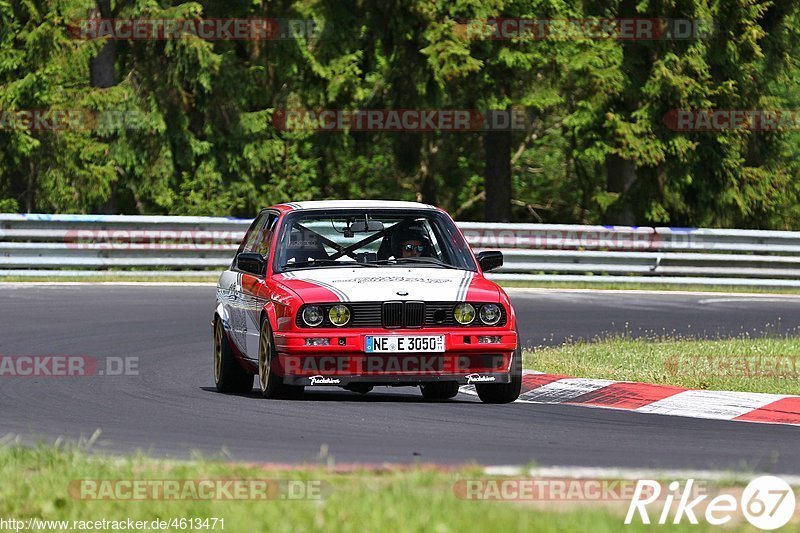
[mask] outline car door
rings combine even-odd
[[[248,272],[238,271],[239,284],[238,288],[239,292],[238,302],[244,317],[244,329],[242,337],[244,342],[242,350],[249,358],[257,361],[260,326],[260,314],[266,302],[258,288],[264,283],[265,274],[257,275]],[[270,257],[272,241],[279,216],[278,212],[266,211],[263,223],[259,225],[251,240],[250,238],[242,251],[260,253],[266,260]]]
[[[247,308],[242,290],[242,278],[243,272],[238,268],[237,261],[239,253],[254,249],[255,242],[269,218],[269,212],[263,211],[253,221],[247,231],[235,255],[229,268],[222,274],[218,283],[218,303],[221,307],[219,314],[223,320],[223,324],[238,352],[247,357],[247,340],[248,325]]]

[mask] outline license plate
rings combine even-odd
[[[365,353],[394,353],[417,352],[435,352],[439,353],[445,351],[444,335],[437,335],[433,336],[365,336]]]

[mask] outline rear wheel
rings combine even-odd
[[[253,375],[242,368],[235,359],[227,336],[224,331],[222,321],[218,318],[215,323],[214,336],[213,365],[215,384],[218,391],[226,393],[247,393],[253,390]]]
[[[480,399],[485,403],[491,403],[495,404],[508,403],[515,401],[519,396],[521,391],[522,371],[522,361],[521,344],[519,338],[519,334],[517,334],[518,341],[517,348],[512,355],[511,374],[511,382],[504,384],[476,384],[475,389]]]
[[[259,339],[258,358],[258,369],[259,385],[262,396],[266,398],[295,398],[301,396],[303,391],[304,387],[300,386],[292,386],[284,384],[281,376],[276,375],[273,371],[275,359],[278,356],[274,349],[274,341],[269,323],[265,316],[262,320]]]
[[[420,385],[422,394],[425,399],[440,399],[440,400],[453,398],[458,394],[459,386],[457,382],[434,382]]]

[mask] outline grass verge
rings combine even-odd
[[[57,449],[46,446],[33,447],[10,446],[0,448],[0,517],[17,519],[68,520],[72,529],[72,521],[119,520],[223,519],[225,531],[334,531],[353,532],[374,531],[453,532],[462,531],[615,532],[623,529],[634,532],[649,530],[649,525],[622,526],[628,502],[619,500],[613,504],[577,501],[564,505],[549,503],[483,501],[460,499],[452,487],[461,479],[487,479],[478,468],[466,468],[445,472],[420,468],[380,473],[365,470],[336,474],[320,466],[297,470],[270,470],[264,467],[205,460],[186,462],[164,462],[140,456],[118,459],[89,454],[79,449]],[[82,480],[118,481],[120,480],[291,480],[295,484],[323,483],[323,499],[215,500],[162,500],[133,501],[118,499],[89,500],[74,496],[68,487]],[[712,531],[713,526],[703,523],[693,526],[687,523],[680,526],[660,526],[667,531]],[[725,531],[750,531],[740,523]],[[177,525],[165,530],[179,531],[188,529]]]
[[[714,340],[655,338],[632,339],[627,337],[614,337],[587,341],[570,342],[558,347],[544,347],[524,351],[524,367],[539,371],[576,377],[609,379],[674,385],[695,389],[721,390],[789,394],[800,394],[800,338],[738,338]]]

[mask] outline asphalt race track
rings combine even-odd
[[[298,401],[269,401],[257,395],[224,395],[214,392],[211,365],[211,326],[215,288],[191,286],[4,286],[0,287],[0,355],[82,355],[96,357],[138,357],[139,376],[44,377],[0,377],[0,435],[18,434],[26,441],[91,435],[98,427],[103,431],[97,449],[116,452],[140,449],[155,455],[185,457],[193,450],[234,459],[273,462],[317,462],[323,448],[338,463],[430,462],[445,463],[522,464],[754,470],[800,474],[800,428],[693,419],[561,405],[483,405],[467,394],[446,402],[425,402],[416,388],[379,388],[364,397],[338,389],[314,389]],[[793,332],[800,323],[800,298],[711,295],[550,291],[512,293],[526,345],[555,344],[569,337],[590,338],[603,332],[662,333],[713,337],[770,331]]]

